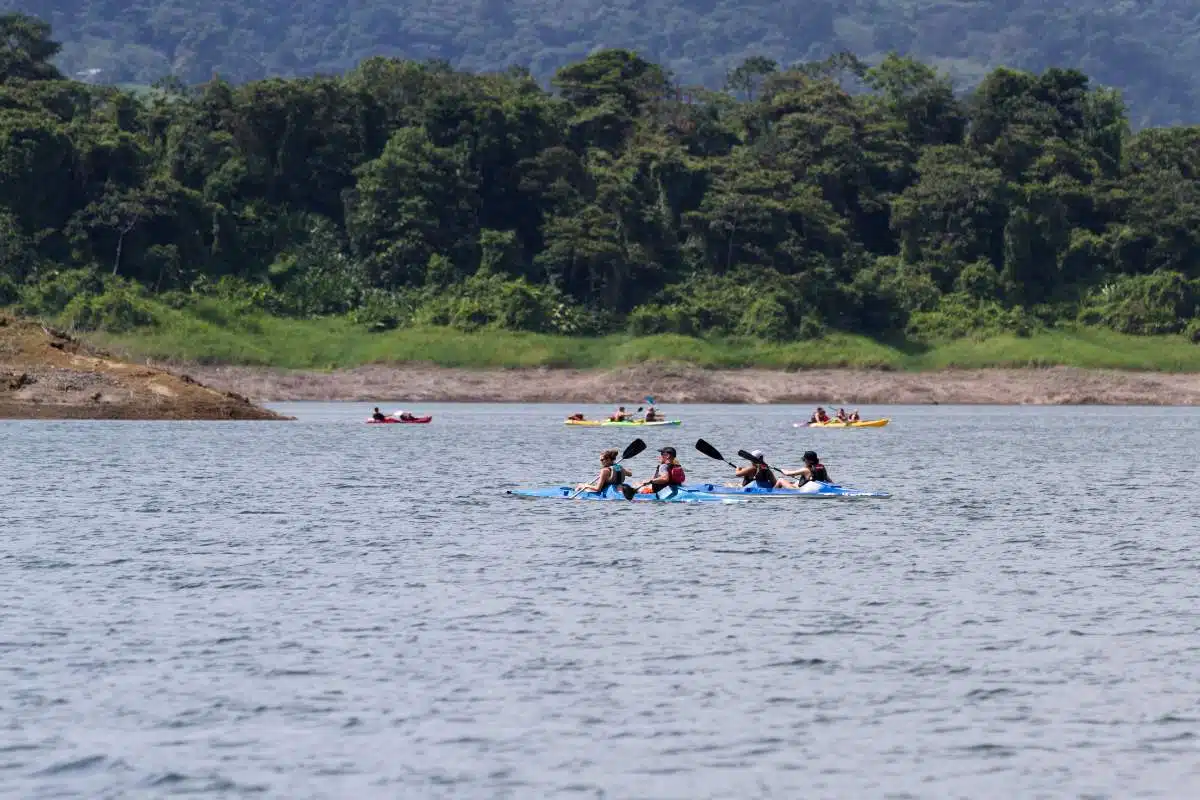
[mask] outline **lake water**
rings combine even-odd
[[[279,404],[297,423],[0,422],[0,794],[15,797],[343,797],[568,798],[1184,797],[1200,795],[1200,530],[1197,509],[1200,409],[920,407],[869,408],[894,419],[887,429],[794,430],[808,408],[682,405],[665,409],[685,426],[641,433],[652,449],[673,443],[692,479],[725,478],[729,469],[691,449],[701,436],[727,453],[762,447],[771,462],[797,466],[801,451],[814,447],[839,483],[893,492],[890,501],[772,501],[726,506],[535,501],[505,497],[503,489],[591,479],[601,447],[623,447],[636,432],[564,428],[566,406],[432,405],[429,426],[365,426],[365,404]],[[648,451],[627,464],[641,478],[655,461]]]

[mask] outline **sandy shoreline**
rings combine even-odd
[[[71,337],[32,321],[0,315],[0,419],[198,420],[275,420],[292,419],[253,404],[243,396],[207,387],[173,371],[124,362]]]
[[[237,393],[258,402],[283,401],[355,401],[367,403],[418,402],[550,402],[591,404],[636,402],[648,393],[664,404],[697,403],[800,403],[853,405],[892,404],[1200,405],[1200,373],[1181,374],[1064,368],[953,370],[930,372],[830,369],[789,372],[756,369],[734,370],[706,370],[684,365],[649,364],[613,370],[531,369],[470,370],[416,365],[373,365],[327,372],[227,366],[173,365],[168,368],[184,373],[212,387]]]

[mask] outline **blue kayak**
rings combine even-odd
[[[826,499],[837,498],[890,498],[891,494],[884,492],[875,492],[819,482],[810,481],[798,489],[763,488],[752,484],[747,486],[728,486],[710,483],[692,485],[684,487],[689,490],[719,496]]]
[[[692,503],[714,502],[719,503],[732,503],[745,502],[743,499],[717,495],[685,488],[668,487],[656,493],[636,494],[631,502],[659,502]],[[510,490],[505,493],[518,497],[534,498],[571,499],[576,492],[573,486],[560,486],[547,488]],[[603,500],[629,502],[620,491],[610,487],[603,492],[582,492],[572,499],[584,500]]]

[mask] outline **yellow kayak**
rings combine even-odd
[[[826,422],[795,423],[794,427],[846,428],[874,428],[886,426],[889,422],[891,418],[883,418],[874,420],[863,420],[851,422],[844,422],[833,420]]]

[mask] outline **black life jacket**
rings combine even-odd
[[[760,467],[754,474],[743,477],[743,486],[746,486],[753,482],[758,486],[764,488],[774,488],[777,482],[775,474],[768,467]]]
[[[611,486],[619,486],[624,483],[627,476],[623,468],[620,464],[615,463],[609,467],[610,471],[610,479],[599,488],[602,491]]]

